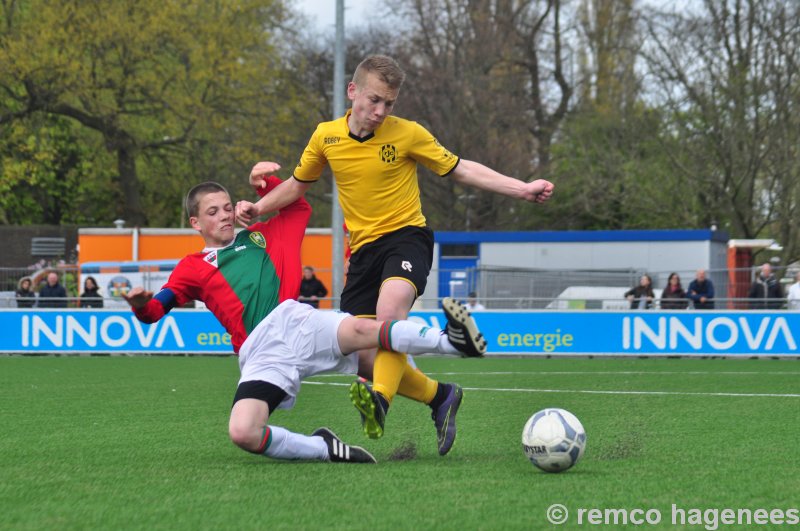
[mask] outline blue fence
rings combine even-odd
[[[526,311],[491,311],[476,314],[476,319],[488,341],[490,354],[551,355],[634,355],[755,356],[800,356],[797,341],[800,334],[800,312],[692,312]],[[231,354],[230,337],[208,310],[174,310],[159,322],[149,325],[140,323],[129,310],[1,310],[0,315],[0,353],[55,353],[226,354]],[[440,311],[413,312],[411,318],[441,328],[445,318]]]

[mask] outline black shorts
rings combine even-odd
[[[257,399],[267,402],[270,414],[275,411],[282,401],[286,398],[287,394],[284,390],[271,383],[262,381],[253,380],[244,382],[238,385],[236,393],[233,400],[233,406],[240,400],[245,399]]]
[[[341,296],[341,310],[356,316],[375,316],[379,292],[384,280],[391,278],[406,278],[416,289],[417,297],[423,294],[432,265],[434,241],[433,232],[426,227],[405,227],[362,246],[351,256],[346,283]]]

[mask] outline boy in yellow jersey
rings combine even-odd
[[[433,236],[422,213],[416,165],[422,164],[438,175],[451,177],[460,184],[536,203],[546,202],[553,193],[553,184],[544,180],[525,182],[501,174],[479,163],[459,158],[446,149],[420,124],[390,115],[406,75],[393,58],[375,55],[366,58],[357,68],[346,92],[353,105],[343,118],[319,124],[303,153],[293,176],[249,209],[236,209],[242,222],[278,209],[299,197],[319,178],[326,164],[332,169],[350,238],[351,255],[346,284],[341,296],[341,309],[353,315],[381,320],[406,318],[415,299],[423,293],[433,260]],[[446,455],[455,440],[455,417],[463,395],[459,385],[438,383],[409,366],[406,355],[379,350],[375,356],[372,387],[362,381],[351,385],[351,398],[362,416],[365,432],[372,438],[382,437],[385,414],[396,393],[430,405],[437,431],[439,454]],[[258,185],[273,167],[258,163],[251,171],[250,184]],[[457,312],[457,308],[444,308],[449,313]]]

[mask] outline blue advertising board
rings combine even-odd
[[[0,341],[0,352],[14,352],[33,353],[40,352],[73,353],[188,353],[228,354],[232,352],[230,336],[208,310],[174,310],[156,323],[148,324],[140,322],[130,310],[7,310],[0,312],[0,327],[4,332]]]
[[[690,312],[644,311],[636,312],[590,311],[491,311],[477,313],[475,317],[488,342],[490,354],[549,355],[636,355],[757,356],[800,356],[797,342],[800,331],[800,312]],[[153,325],[141,324],[129,310],[12,310],[0,310],[0,353],[169,353],[228,354],[232,352],[230,337],[208,310],[175,310]],[[410,314],[412,319],[440,328],[446,323],[440,311],[421,311]]]

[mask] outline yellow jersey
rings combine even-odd
[[[326,164],[330,165],[339,192],[339,200],[350,236],[350,247],[353,252],[384,235],[407,226],[424,227],[426,222],[422,209],[417,174],[417,163],[421,163],[437,175],[444,176],[453,171],[459,159],[436,140],[434,136],[418,123],[389,115],[374,132],[363,138],[350,134],[348,126],[349,111],[343,118],[319,124],[303,153],[293,175],[300,182],[314,182],[318,180]]]

